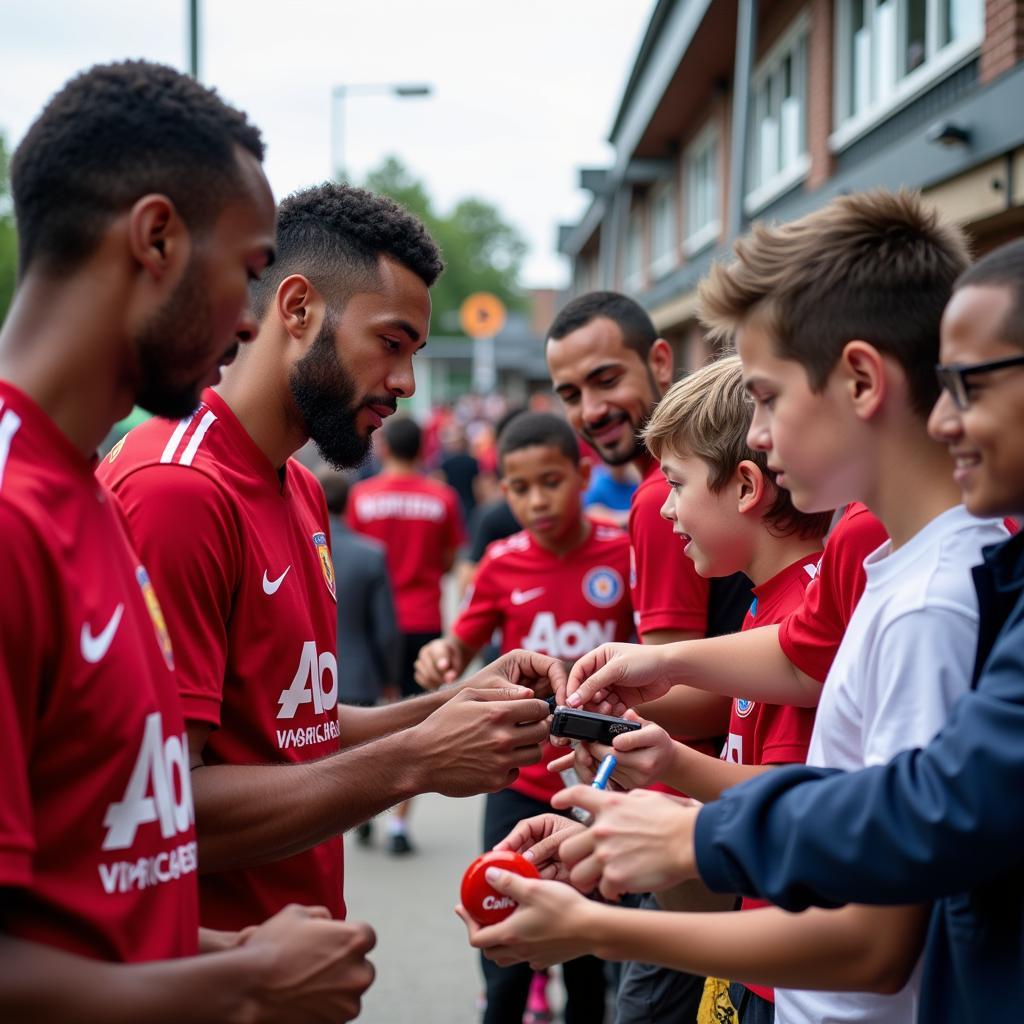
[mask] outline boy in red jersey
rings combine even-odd
[[[336,467],[352,466],[365,457],[372,432],[414,388],[412,356],[426,342],[430,312],[429,287],[442,269],[438,251],[421,224],[391,201],[345,185],[327,184],[292,195],[279,208],[276,263],[254,291],[260,331],[194,413],[177,423],[155,420],[133,430],[98,470],[119,498],[162,600],[176,653],[193,767],[191,773],[202,874],[200,881],[200,919],[211,927],[242,928],[296,898],[326,906],[337,917],[344,916],[342,832],[415,793],[435,789],[458,796],[502,787],[520,766],[539,760],[548,708],[518,681],[566,673],[552,658],[510,656],[478,681],[496,684],[487,690],[448,691],[380,708],[339,708],[335,592],[324,497],[315,477],[289,456],[311,438]]]
[[[196,883],[197,854],[185,728],[175,683],[173,651],[150,577],[129,543],[122,517],[92,475],[95,449],[136,400],[154,412],[177,415],[195,405],[197,389],[232,347],[255,332],[246,286],[274,257],[274,204],[260,164],[264,148],[257,130],[208,90],[172,69],[141,61],[95,67],[72,80],[50,101],[14,154],[12,180],[19,235],[19,286],[0,336],[0,571],[5,582],[0,629],[0,1020],[15,1022],[279,1022],[353,1018],[374,972],[364,957],[374,941],[368,926],[327,921],[323,908],[290,908],[246,936],[199,934]],[[212,954],[196,958],[197,938]]]
[[[418,679],[430,687],[457,675],[498,628],[502,633],[502,650],[524,647],[570,662],[603,641],[632,636],[632,610],[626,585],[629,561],[628,536],[621,530],[586,518],[581,504],[588,474],[580,464],[578,448],[571,426],[554,414],[526,412],[509,421],[498,441],[502,488],[523,531],[488,546],[460,614],[449,635],[424,646],[417,663]],[[492,849],[520,819],[550,810],[550,797],[562,787],[561,780],[541,763],[524,769],[514,784],[487,797],[484,827],[484,849]],[[518,1024],[522,1021],[532,972],[525,964],[502,969],[486,959],[482,960],[488,995],[483,1024]],[[604,1012],[604,981],[601,961],[588,956],[564,964],[570,1020],[601,1020]],[[549,744],[544,761],[549,762],[559,752]]]
[[[381,472],[352,486],[347,515],[350,528],[384,545],[401,636],[398,678],[402,698],[423,693],[414,678],[414,666],[420,647],[441,635],[441,579],[454,563],[456,551],[464,539],[458,493],[448,485],[425,476],[419,468],[422,433],[414,419],[402,416],[390,420],[382,427]],[[406,831],[411,800],[398,804],[388,821],[390,852],[401,855],[414,851]]]
[[[603,290],[576,297],[559,312],[548,332],[546,358],[553,386],[574,429],[608,465],[633,464],[642,479],[631,500],[628,527],[631,549],[630,585],[637,634],[642,644],[654,650],[669,643],[734,633],[740,627],[750,600],[750,583],[741,573],[724,579],[702,580],[674,542],[669,524],[660,517],[664,486],[659,468],[638,436],[674,376],[672,348],[658,333],[647,312],[629,296]],[[669,976],[669,972],[631,963],[624,968],[618,996],[618,1024],[674,1024],[681,1017],[695,1014],[703,989],[703,979]],[[683,724],[681,735],[706,753],[714,754],[727,727],[730,705],[727,696],[703,693],[699,717],[691,706],[684,717],[670,717],[666,709],[647,709],[647,714],[670,728]],[[641,905],[656,908],[654,897],[639,897]]]

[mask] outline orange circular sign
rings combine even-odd
[[[471,295],[460,306],[460,319],[463,330],[470,337],[477,340],[496,336],[504,326],[506,318],[506,310],[500,299],[491,293],[479,292]]]

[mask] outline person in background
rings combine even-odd
[[[417,661],[417,680],[431,689],[454,680],[496,629],[502,632],[504,651],[519,647],[551,655],[569,663],[605,640],[633,636],[632,611],[627,584],[629,560],[628,536],[618,528],[593,521],[583,514],[582,498],[590,465],[581,462],[575,435],[565,419],[552,413],[526,413],[513,418],[498,437],[499,469],[505,494],[523,530],[488,547],[464,606],[448,634],[423,647]],[[485,808],[484,849],[492,849],[521,819],[550,811],[550,797],[563,787],[562,779],[545,767],[561,750],[548,744],[543,762],[523,769],[509,787],[488,796]],[[503,968],[486,959],[482,960],[488,998],[482,1024],[520,1024],[528,1002],[532,973],[526,965]],[[563,973],[568,996],[566,1021],[600,1023],[604,1013],[603,965],[594,957],[585,957],[565,963]],[[532,1000],[542,1006],[543,984],[538,984]]]
[[[441,635],[441,579],[452,567],[464,533],[457,493],[450,487],[426,476],[420,469],[422,431],[416,421],[401,415],[387,421],[381,432],[381,473],[352,487],[347,514],[350,528],[385,545],[401,635],[398,677],[399,695],[406,697],[423,693],[414,678],[414,666],[420,647]],[[411,800],[400,802],[389,819],[389,852],[401,855],[414,851],[406,830]]]
[[[608,466],[631,464],[642,478],[633,496],[628,519],[631,553],[630,585],[637,634],[642,644],[654,646],[739,631],[750,602],[750,581],[742,574],[711,581],[701,579],[680,549],[669,523],[660,516],[666,488],[659,467],[640,439],[640,432],[674,377],[674,357],[669,343],[659,335],[647,312],[636,301],[620,293],[600,291],[576,297],[559,312],[549,330],[545,353],[552,384],[575,431]],[[705,980],[638,963],[624,965],[618,992],[618,1024],[671,1024],[698,1010]],[[731,702],[716,693],[706,697],[699,717],[689,715],[685,735],[671,729],[679,737],[691,739],[704,753],[717,754],[720,738],[727,734]],[[662,708],[645,708],[644,716],[671,728]],[[652,895],[638,898],[644,906],[658,906]]]
[[[369,707],[376,705],[384,691],[397,687],[401,638],[390,583],[385,549],[377,541],[355,534],[345,521],[350,485],[344,473],[327,470],[320,475],[330,516],[332,553],[338,599],[338,659],[347,666],[339,678],[339,702],[346,705]],[[370,842],[372,824],[368,821],[357,825],[356,833],[360,843]]]
[[[465,431],[458,423],[453,421],[441,430],[442,450],[438,468],[443,480],[456,491],[459,497],[464,524],[469,522],[477,503],[475,484],[480,471],[477,461],[469,452]]]

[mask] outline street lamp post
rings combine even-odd
[[[429,97],[433,91],[432,85],[425,83],[359,83],[334,85],[331,92],[331,137],[330,146],[331,172],[332,176],[341,176],[345,171],[343,159],[344,145],[343,102],[346,97],[352,95],[381,94],[390,95],[401,98]]]

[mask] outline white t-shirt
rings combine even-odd
[[[888,762],[897,752],[926,745],[943,725],[953,702],[969,688],[978,631],[977,601],[970,569],[982,561],[982,547],[1005,540],[1007,533],[1001,521],[976,519],[960,505],[941,514],[894,553],[889,541],[865,559],[867,582],[824,684],[807,757],[807,764],[852,770]],[[906,1024],[916,1019],[919,967],[903,990],[892,996],[776,989],[776,1024],[864,1024]]]

